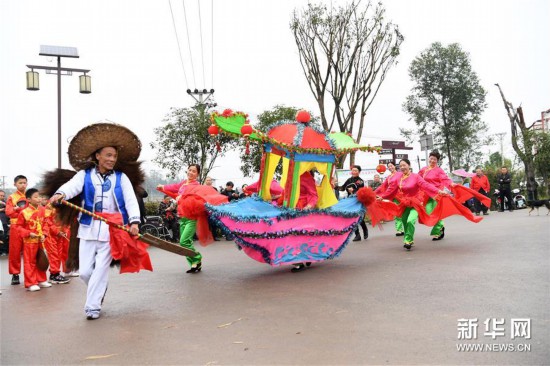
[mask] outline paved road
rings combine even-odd
[[[415,250],[404,251],[390,224],[384,224],[384,230],[370,229],[371,237],[366,241],[350,244],[340,258],[315,265],[302,273],[290,273],[288,268],[273,268],[253,261],[228,242],[221,242],[203,249],[205,271],[195,275],[185,274],[186,265],[182,258],[156,249],[150,250],[155,272],[120,275],[113,270],[102,316],[98,321],[86,321],[82,310],[86,288],[79,279],[31,294],[21,286],[10,286],[6,258],[1,258],[1,364],[103,365],[182,364],[214,365],[249,364],[550,364],[550,216],[528,217],[524,211],[493,213],[477,225],[458,218],[447,219],[447,237],[441,242],[430,242],[427,228],[418,226]],[[530,352],[458,352],[457,345],[466,344],[528,345]],[[511,319],[528,317],[531,321],[531,339],[511,338]],[[458,321],[478,318],[477,340],[458,340]],[[485,334],[484,321],[488,318],[505,319],[505,335],[494,340]]]

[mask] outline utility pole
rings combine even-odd
[[[500,154],[501,160],[500,165],[503,166],[504,164],[503,146],[503,144],[504,138],[506,134],[505,132],[500,132],[502,133],[496,133],[495,136],[497,136],[499,138],[500,142]]]
[[[187,92],[199,105],[203,105],[207,108],[211,108],[216,106],[217,104],[213,102],[213,95],[215,91],[214,89],[210,89],[210,92],[206,89],[201,90],[195,89],[192,91],[191,89],[187,89]]]
[[[196,101],[196,104],[193,108],[198,110],[200,114],[200,119],[203,120],[205,119],[205,113],[207,109],[213,108],[218,105],[214,102],[213,95],[215,91],[214,89],[210,89],[209,91],[206,89],[201,90],[195,89],[192,91],[191,89],[187,89],[187,93]],[[203,178],[205,178],[206,171],[202,170],[203,176],[199,176],[199,181],[203,183]]]

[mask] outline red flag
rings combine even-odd
[[[113,259],[120,261],[120,273],[134,273],[143,270],[153,271],[151,261],[147,249],[148,245],[140,241],[126,232],[111,225],[109,225],[111,252]],[[118,214],[101,213],[99,215],[116,224],[122,225],[122,216],[119,212]]]
[[[469,199],[473,197],[478,199],[484,206],[489,207],[491,206],[491,199],[488,197],[476,191],[464,186],[460,185],[456,185],[453,187],[451,187],[455,199],[460,203],[464,203]]]
[[[464,217],[468,220],[476,223],[482,220],[482,217],[478,217],[473,215],[471,211],[461,203],[454,198],[450,196],[441,196],[437,201],[437,205],[431,215],[438,218],[438,221],[450,216],[455,215],[460,215]]]

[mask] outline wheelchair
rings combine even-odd
[[[175,242],[178,239],[172,229],[167,228],[163,219],[159,216],[145,216],[145,223],[141,225],[140,230],[140,234],[149,234],[164,240]]]

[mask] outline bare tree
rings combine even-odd
[[[374,7],[370,1],[363,7],[360,0],[339,7],[327,9],[325,5],[310,4],[304,9],[294,11],[290,26],[294,35],[302,68],[310,88],[318,104],[322,127],[330,132],[336,123],[340,132],[350,133],[358,143],[361,139],[366,114],[389,70],[396,62],[400,47],[404,39],[397,26],[390,22],[386,22],[384,16],[385,10],[380,2]],[[351,155],[351,164],[354,164],[354,154]]]
[[[499,84],[495,84],[499,89],[502,99],[510,121],[511,133],[511,139],[512,145],[516,153],[524,165],[526,178],[528,182],[535,179],[535,165],[534,161],[536,154],[533,149],[535,141],[533,127],[534,123],[527,127],[524,118],[521,106],[514,110],[512,103],[506,100],[506,99]]]

